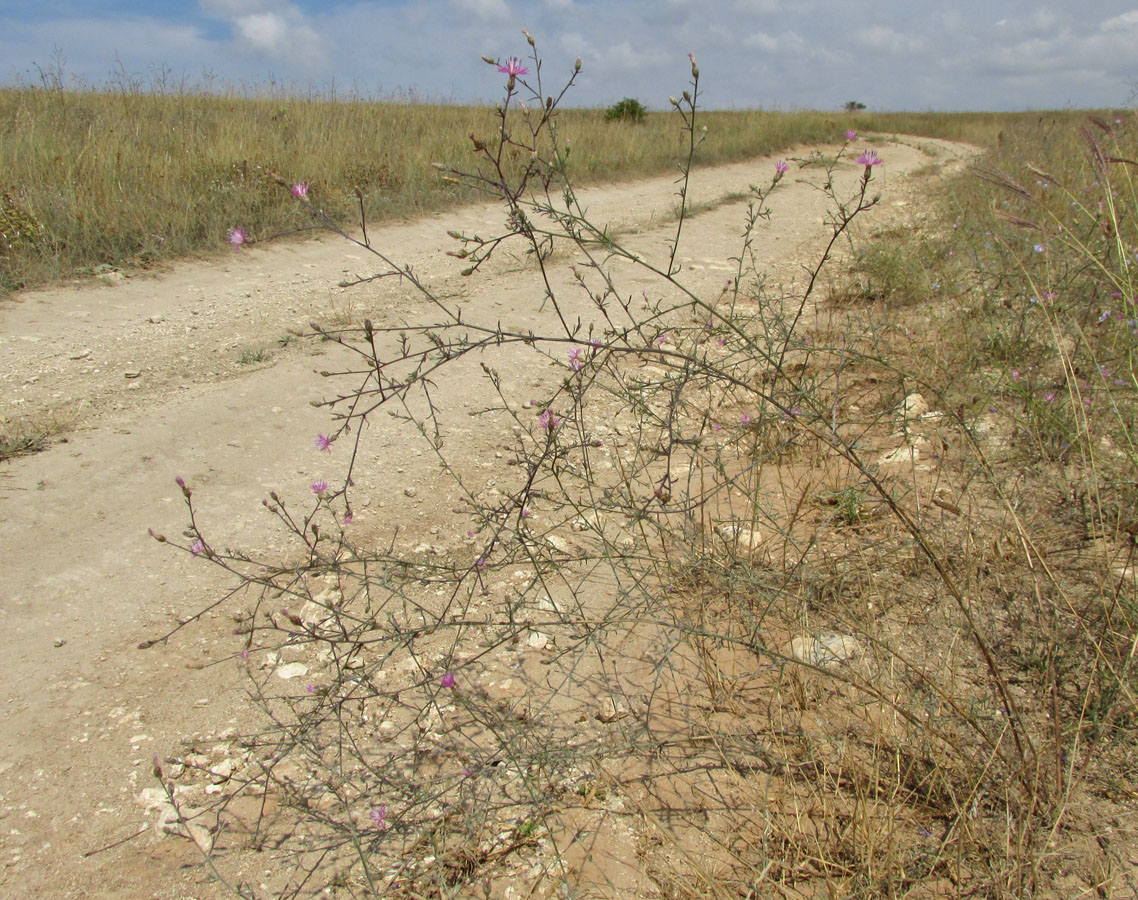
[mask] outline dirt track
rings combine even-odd
[[[58,420],[69,426],[46,452],[0,464],[0,651],[8,687],[0,736],[0,891],[5,897],[202,898],[216,894],[188,841],[158,837],[134,797],[151,784],[150,759],[177,751],[181,739],[250,724],[237,669],[229,660],[236,647],[224,608],[179,633],[168,646],[135,649],[221,594],[227,584],[210,567],[148,539],[147,528],[177,536],[187,521],[175,475],[187,479],[214,545],[272,548],[279,538],[260,501],[271,490],[304,499],[313,479],[340,477],[346,454],[316,452],[315,435],[330,431],[327,413],[309,405],[331,390],[315,370],[335,368],[343,351],[307,339],[280,344],[289,331],[370,318],[378,326],[414,321],[426,311],[422,301],[389,280],[343,290],[337,282],[373,270],[365,256],[336,238],[301,244],[256,246],[212,261],[179,264],[160,276],[62,286],[25,295],[0,306],[0,417]],[[470,317],[527,326],[539,321],[537,276],[524,260],[503,259],[471,279],[460,278],[447,230],[489,231],[502,225],[499,209],[474,207],[381,229],[371,238],[391,259],[410,265],[435,292],[457,295]],[[448,486],[407,434],[389,422],[366,442],[355,527],[378,538],[399,525],[401,543],[458,544],[462,537]],[[818,189],[793,181],[821,170],[794,168],[772,201],[773,222],[762,229],[758,255],[778,279],[793,281],[826,241],[825,201]],[[586,191],[583,198],[593,220],[613,223],[639,252],[659,257],[674,234],[672,178]],[[693,218],[680,251],[685,283],[715,291],[730,275],[743,220],[741,204],[732,202]],[[868,220],[910,213],[917,186],[905,173],[936,163],[956,166],[968,148],[923,139],[872,142],[886,162],[876,173],[883,201]],[[689,199],[701,204],[770,178],[772,159],[696,171]],[[495,436],[469,427],[462,452],[473,473],[495,475]],[[481,402],[470,380],[439,385],[440,403],[458,408]],[[505,372],[510,389],[523,391],[557,377],[518,366]],[[626,270],[623,291],[636,294],[651,282]],[[846,190],[860,174],[852,165],[841,172]],[[565,275],[572,256],[557,260]]]

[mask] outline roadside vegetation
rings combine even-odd
[[[840,152],[779,163],[751,188],[732,283],[711,298],[690,292],[675,261],[689,211],[681,193],[670,259],[644,259],[590,221],[565,185],[600,156],[586,135],[622,134],[590,112],[553,116],[510,60],[504,110],[476,127],[477,144],[437,152],[456,193],[499,182],[508,225],[501,236],[454,235],[461,264],[474,272],[507,240],[528,247],[548,286],[549,328],[518,331],[440,298],[373,247],[374,264],[433,300],[431,321],[386,330],[371,322],[313,330],[359,359],[333,378],[335,430],[317,443],[356,447],[381,409],[417,423],[424,445],[454,477],[471,543],[446,556],[403,554],[352,538],[353,478],[313,483],[308,503],[264,502],[296,545],[291,559],[263,558],[212,545],[188,484],[186,540],[155,537],[231,572],[242,591],[238,631],[249,674],[266,727],[242,738],[246,760],[208,808],[189,809],[179,788],[212,774],[187,755],[154,764],[176,816],[223,880],[227,850],[243,839],[293,863],[271,896],[503,897],[524,879],[532,896],[570,893],[687,898],[1123,897],[1134,891],[1138,786],[1138,587],[1135,580],[1138,484],[1135,282],[1138,134],[1133,115],[848,116],[701,113],[698,66],[669,120],[651,113],[629,133],[638,159],[679,135],[681,181],[693,164],[835,138],[835,129],[917,132],[974,140],[990,148],[966,173],[936,178],[941,160],[929,150],[929,189],[911,220],[862,230],[884,160],[846,141]],[[772,193],[796,177],[810,178],[831,196],[830,245],[803,286],[776,290],[748,263]],[[447,414],[430,402],[434,383],[469,361],[499,396],[483,416],[517,466],[490,491],[465,483],[449,447]],[[516,396],[496,359],[558,369],[558,385],[536,403]],[[519,694],[492,694],[484,677],[497,653],[515,653]],[[307,659],[308,688],[269,677],[286,653]],[[566,287],[547,248],[569,242],[576,265]],[[352,203],[323,220],[307,197],[289,211],[337,229]],[[622,290],[617,262],[655,280],[654,289]],[[663,155],[620,171],[638,175],[673,164]],[[281,171],[319,184],[310,158]],[[263,896],[252,885],[228,881],[239,897]],[[213,224],[215,243],[240,212]],[[644,878],[632,893],[620,864]]]
[[[270,89],[248,96],[214,96],[161,83],[145,86],[127,79],[102,90],[68,90],[55,78],[38,87],[0,89],[0,294],[74,275],[140,270],[183,256],[221,251],[228,229],[244,224],[251,240],[266,240],[310,228],[311,222],[276,184],[272,175],[311,185],[313,202],[341,226],[358,222],[362,211],[370,225],[487,197],[476,186],[443,180],[431,163],[454,167],[469,163],[477,143],[494,137],[495,109],[273,95]],[[706,165],[784,152],[795,145],[832,142],[848,127],[867,132],[925,134],[994,145],[1001,130],[1038,119],[1054,129],[1076,114],[899,114],[737,111],[701,114],[708,131],[695,164]],[[625,100],[611,109],[559,109],[560,134],[571,149],[567,170],[577,186],[673,171],[685,138],[669,112],[646,112],[636,100]],[[526,164],[515,149],[503,162],[515,175]],[[516,109],[511,112],[511,128],[521,123]]]

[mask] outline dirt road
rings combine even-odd
[[[337,238],[298,244],[260,245],[210,261],[181,263],[160,275],[70,284],[26,294],[0,305],[0,417],[60,423],[63,431],[47,451],[0,464],[0,652],[6,684],[0,742],[0,894],[6,897],[203,898],[217,894],[189,841],[156,835],[150,813],[135,798],[152,785],[150,759],[179,751],[180,741],[252,725],[233,654],[237,648],[224,606],[181,632],[166,646],[136,650],[215,598],[228,586],[214,568],[150,540],[147,528],[177,536],[187,521],[175,475],[190,483],[215,546],[278,547],[279,535],[260,502],[272,489],[303,503],[313,479],[342,477],[346,453],[322,454],[313,446],[317,433],[330,431],[328,414],[309,405],[331,389],[316,371],[335,368],[344,352],[332,344],[289,337],[315,320],[328,327],[369,318],[379,327],[413,321],[427,312],[422,300],[390,280],[344,289],[338,282],[373,271],[369,259]],[[447,229],[488,232],[501,227],[501,210],[484,205],[381,228],[371,238],[392,259],[410,265],[435,292],[457,298],[471,318],[527,326],[542,321],[538,276],[525,260],[503,256],[471,279],[460,278]],[[398,527],[400,545],[461,543],[463,534],[451,511],[454,493],[408,431],[393,422],[374,429],[365,444],[354,527],[379,537]],[[732,273],[744,205],[712,202],[770,178],[772,159],[696,171],[688,199],[712,206],[691,220],[679,255],[685,283],[715,291]],[[828,237],[824,195],[799,179],[817,178],[819,168],[794,168],[771,202],[773,222],[761,230],[759,261],[781,280],[797,279]],[[639,252],[660,257],[674,233],[675,185],[671,177],[586,191],[582,198],[594,221],[611,222]],[[876,173],[883,200],[867,221],[910,215],[920,187],[941,170],[959,165],[968,148],[922,139],[871,141],[886,162]],[[474,478],[496,476],[495,439],[470,421],[461,452]],[[441,404],[477,407],[490,387],[464,380],[439,384]],[[535,390],[557,376],[519,364],[505,371],[510,390]],[[651,281],[625,269],[624,293],[637,294]],[[842,168],[841,189],[849,191],[861,170]],[[573,257],[555,261],[566,284]]]

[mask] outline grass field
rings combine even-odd
[[[179,93],[68,91],[24,88],[0,90],[0,291],[10,291],[78,273],[144,268],[165,260],[222,249],[228,230],[241,224],[255,241],[308,227],[308,218],[269,174],[310,185],[312,202],[344,226],[358,221],[361,202],[369,223],[415,214],[478,198],[471,188],[442,180],[431,162],[461,167],[472,159],[471,135],[487,140],[494,129],[494,108],[280,98],[228,98]],[[696,164],[714,164],[783,151],[794,145],[840,140],[844,131],[926,134],[994,146],[1001,132],[1035,123],[1054,128],[1077,114],[892,114],[740,111],[700,113],[708,131]],[[674,115],[656,111],[639,124],[605,121],[602,110],[567,109],[559,114],[559,138],[571,144],[570,174],[578,185],[674,171],[684,138]]]

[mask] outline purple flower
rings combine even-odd
[[[864,150],[856,160],[856,163],[863,166],[870,167],[883,164],[875,150]]]
[[[568,352],[569,367],[574,371],[579,371],[584,367],[584,362],[581,358],[582,349],[578,347],[572,347]]]
[[[352,514],[349,513],[344,515],[343,524],[346,526],[352,524],[353,518]]]
[[[1020,377],[1020,373],[1018,369],[1010,369],[1010,376],[1014,382],[1018,382]]]
[[[658,347],[662,347],[668,340],[669,335],[665,332],[659,335],[656,342]]]
[[[506,59],[504,64],[499,66],[498,71],[501,73],[507,74],[512,77],[529,74],[529,70],[523,66],[522,61],[514,55]]]
[[[318,435],[314,442],[317,449],[320,451],[330,452],[332,445],[332,440],[323,434],[318,434]]]
[[[483,556],[478,558],[475,563],[476,568],[481,569],[485,568],[487,564],[487,559]]]
[[[242,245],[247,242],[248,238],[247,233],[243,227],[234,227],[228,231],[228,241],[233,247],[235,252],[240,251]]]
[[[748,425],[752,420],[751,414],[744,412],[741,417],[741,424]]]
[[[320,479],[313,482],[311,486],[312,491],[319,496],[326,492],[328,489],[328,484],[324,479]]]
[[[848,142],[852,142],[856,140],[857,134],[856,130],[850,129],[845,132],[845,137]]]
[[[193,542],[190,547],[191,554],[195,557],[199,556],[206,549],[204,544],[200,539]]]
[[[300,199],[306,199],[309,191],[309,185],[305,182],[298,182],[291,186],[290,191],[292,195]]]
[[[1105,309],[1097,320],[1099,325],[1103,323],[1111,317],[1112,311],[1109,309]]]
[[[778,178],[785,174],[789,169],[789,164],[784,160],[780,160],[775,163],[776,178]]]
[[[538,423],[541,428],[547,432],[551,432],[559,426],[560,420],[548,407],[538,418]]]
[[[387,812],[387,804],[379,804],[371,809],[369,813],[369,817],[378,830],[386,830],[387,826],[386,820]]]
[[[447,672],[439,678],[439,684],[444,688],[452,688],[455,684],[455,677],[453,672]]]

